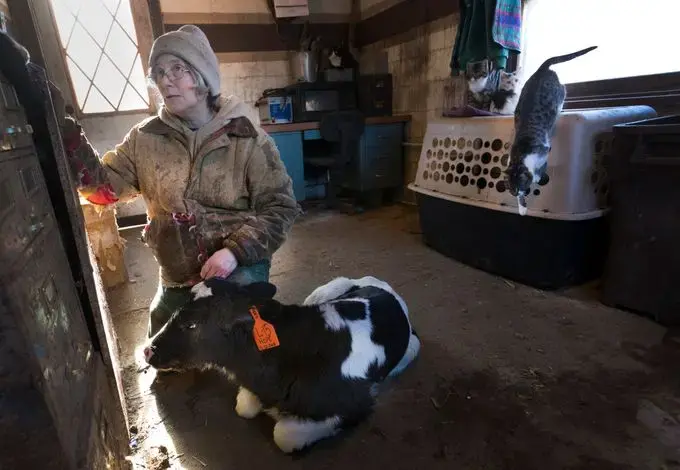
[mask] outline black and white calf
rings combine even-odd
[[[337,278],[313,291],[302,305],[284,305],[273,299],[277,288],[268,282],[239,286],[224,280],[210,279],[193,287],[194,300],[175,314],[144,351],[147,362],[158,369],[214,368],[224,373],[240,386],[235,409],[241,417],[252,418],[264,411],[275,419],[274,441],[284,453],[299,450],[362,420],[371,412],[379,383],[405,369],[419,353],[420,342],[412,329],[405,301],[387,284],[371,276],[358,279]],[[256,345],[253,333],[254,320],[249,311],[254,306],[262,319],[273,326],[280,346],[261,351]]]

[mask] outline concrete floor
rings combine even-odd
[[[308,469],[385,468],[392,469],[665,469],[680,468],[680,405],[679,378],[680,344],[671,333],[647,319],[598,304],[593,289],[576,289],[560,293],[547,293],[516,284],[460,264],[422,245],[415,211],[411,207],[395,206],[357,216],[311,213],[300,219],[287,242],[275,257],[271,279],[279,288],[278,298],[285,302],[300,302],[312,289],[335,276],[374,275],[387,281],[405,297],[423,344],[421,356],[404,374],[385,387],[372,417],[352,432],[322,443],[301,455],[285,456],[275,446],[271,437],[273,422],[266,415],[251,422],[237,417],[233,410],[236,389],[214,374],[193,373],[156,379],[153,371],[140,372],[138,348],[146,331],[147,307],[156,289],[157,267],[149,251],[137,240],[139,229],[123,231],[128,242],[127,257],[131,283],[110,293],[111,308],[122,345],[124,375],[131,423],[136,423],[139,468],[231,469]]]

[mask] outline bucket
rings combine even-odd
[[[317,57],[315,53],[311,51],[300,51],[295,54],[295,59],[296,63],[295,68],[298,80],[308,82],[317,82],[318,62]]]

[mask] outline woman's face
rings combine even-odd
[[[170,112],[180,117],[185,117],[191,113],[198,105],[203,105],[204,98],[197,94],[196,84],[187,64],[182,60],[175,56],[168,54],[164,54],[158,58],[152,70],[152,76],[156,83],[159,89],[166,107]]]

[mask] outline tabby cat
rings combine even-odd
[[[490,62],[484,61],[468,63],[466,74],[468,79],[469,103],[474,108],[501,114],[512,115],[516,106],[519,94],[519,74],[515,72],[507,72],[501,69],[492,69]]]
[[[532,183],[537,183],[544,177],[547,167],[547,161],[558,118],[561,112],[566,96],[566,90],[559,80],[558,76],[550,67],[556,64],[572,60],[597,48],[597,45],[576,52],[547,59],[527,81],[520,95],[514,117],[515,135],[510,154],[510,163],[506,172],[507,186],[511,194],[517,197],[519,213],[524,216],[527,212],[525,196],[530,192]]]

